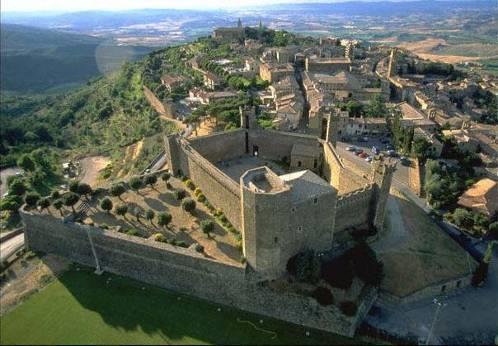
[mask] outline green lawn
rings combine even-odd
[[[221,312],[217,311],[220,306],[174,293],[122,277],[109,274],[95,275],[88,269],[81,268],[78,272],[74,267],[40,292],[33,295],[15,309],[1,317],[0,344],[200,344],[358,344],[359,341],[317,331],[310,329],[310,336],[305,336],[305,329],[294,325],[223,307]],[[260,318],[264,320],[263,324],[259,323]],[[253,325],[242,321],[250,321]]]

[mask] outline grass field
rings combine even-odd
[[[97,276],[88,269],[73,268],[40,292],[33,295],[12,311],[1,317],[0,338],[1,344],[358,344],[360,341],[311,330],[309,336],[305,336],[306,330],[301,327],[247,313],[177,294],[119,276],[108,274]],[[261,325],[259,319],[265,321]]]

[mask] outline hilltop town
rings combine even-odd
[[[7,195],[3,202],[13,214],[18,209],[24,227],[26,246],[32,251],[55,254],[96,269],[96,273],[110,272],[217,303],[311,328],[351,337],[377,327],[401,338],[386,341],[407,342],[431,341],[419,336],[398,334],[400,330],[382,324],[378,309],[389,311],[444,295],[457,296],[486,283],[489,259],[481,253],[473,253],[462,239],[480,239],[481,245],[492,244],[498,235],[498,78],[459,70],[452,65],[422,59],[407,50],[362,41],[329,37],[313,38],[267,28],[263,23],[249,28],[240,20],[232,27],[216,28],[210,37],[199,38],[195,42],[152,52],[142,63],[139,90],[162,122],[172,125],[161,133],[158,154],[152,162],[142,162],[143,172],[131,176],[108,165],[101,169],[97,185],[69,178],[70,183],[43,196],[22,190],[24,205]],[[8,195],[19,195],[13,188],[21,189],[21,178],[15,183],[10,182]],[[73,162],[64,164],[65,173],[72,178]],[[29,157],[20,162],[28,173],[30,165]],[[129,75],[135,75],[133,64],[124,67]],[[489,340],[492,334],[485,332],[482,340]]]

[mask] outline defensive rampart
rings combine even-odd
[[[102,270],[122,275],[221,304],[264,315],[309,327],[349,336],[353,335],[356,328],[366,312],[376,298],[376,292],[369,293],[362,302],[357,316],[349,318],[340,313],[335,306],[321,306],[312,298],[288,292],[277,292],[256,281],[251,269],[243,265],[229,265],[206,258],[192,250],[101,229],[92,226],[63,221],[52,216],[20,211],[25,227],[26,245],[32,250],[58,254],[85,265],[95,266],[89,238],[91,235]]]
[[[335,232],[339,232],[349,228],[356,227],[368,226],[371,217],[372,199],[374,191],[374,185],[370,184],[363,188],[344,195],[339,196],[337,200],[337,206],[335,226]]]

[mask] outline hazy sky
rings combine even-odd
[[[2,11],[69,11],[92,10],[120,10],[144,8],[195,8],[199,9],[206,8],[226,8],[243,6],[260,5],[276,3],[305,2],[337,2],[338,0],[274,0],[177,0],[1,0],[1,7]]]

